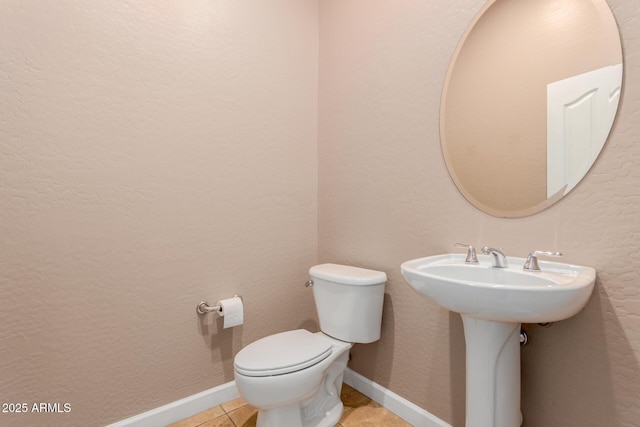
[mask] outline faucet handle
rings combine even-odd
[[[479,262],[476,253],[476,251],[473,245],[471,245],[460,243],[455,243],[455,247],[460,247],[467,248],[467,255],[465,261],[465,263],[470,264],[478,264]]]
[[[530,252],[523,267],[523,270],[528,271],[541,271],[539,266],[537,257],[542,255],[543,256],[559,257],[563,255],[561,252],[539,251],[535,250],[535,251]]]

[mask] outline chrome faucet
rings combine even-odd
[[[502,249],[497,249],[486,246],[481,249],[482,254],[488,255],[492,255],[492,266],[499,268],[506,268],[508,267],[506,255],[504,253]]]
[[[536,271],[541,271],[539,266],[537,257],[542,255],[543,256],[548,256],[557,257],[562,256],[562,252],[539,251],[535,250],[535,251],[530,252],[523,267],[523,270],[535,272]]]

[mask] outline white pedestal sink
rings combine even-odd
[[[401,265],[402,274],[411,287],[420,294],[431,299],[443,307],[462,315],[466,345],[466,427],[519,427],[522,421],[520,410],[520,358],[519,335],[521,323],[537,323],[554,322],[573,316],[586,305],[594,286],[596,273],[593,268],[553,262],[539,261],[541,272],[531,272],[522,270],[525,259],[508,257],[508,268],[492,267],[490,256],[478,256],[479,264],[465,264],[465,254],[445,254],[407,261]]]

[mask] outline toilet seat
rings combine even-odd
[[[303,329],[299,329],[275,334],[258,340],[243,348],[236,356],[234,360],[235,371],[243,376],[260,377],[282,375],[302,370],[318,363],[328,357],[332,352],[332,344],[330,340],[324,339],[321,335],[315,334]]]

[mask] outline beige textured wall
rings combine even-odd
[[[389,275],[381,341],[354,347],[352,368],[456,426],[464,426],[464,340],[460,318],[417,296],[403,281],[399,267],[404,260],[453,251],[455,242],[504,247],[508,255],[523,256],[533,249],[562,250],[566,262],[588,264],[599,270],[596,291],[586,308],[577,316],[544,329],[536,325],[528,326],[531,342],[523,351],[523,409],[526,427],[637,426],[640,415],[640,266],[637,254],[640,249],[640,74],[640,28],[637,24],[640,6],[636,0],[609,0],[622,35],[626,76],[620,110],[610,140],[589,175],[568,197],[540,214],[520,219],[497,219],[475,209],[457,192],[443,162],[438,133],[440,96],[449,61],[466,26],[483,4],[483,0],[436,1],[326,0],[320,1],[319,261],[344,262],[382,270]]]
[[[270,333],[302,326],[315,327],[312,296],[303,286],[309,267],[317,260],[317,2],[310,0],[230,1],[7,1],[0,2],[0,401],[5,402],[70,402],[71,414],[0,415],[1,426],[101,426],[233,380],[232,357],[241,346]],[[223,331],[219,319],[200,320],[194,310],[198,301],[229,297],[237,293],[244,296],[246,309],[245,326]]]

